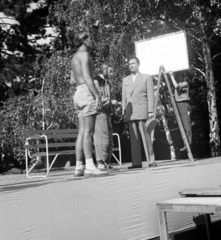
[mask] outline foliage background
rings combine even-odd
[[[18,24],[8,25],[6,29],[4,24],[0,21],[0,92],[0,115],[1,127],[0,131],[1,145],[1,154],[0,171],[5,171],[13,166],[24,168],[24,156],[22,131],[29,128],[33,129],[46,128],[77,128],[76,116],[73,105],[74,86],[69,85],[70,69],[70,61],[76,49],[72,42],[74,33],[81,29],[89,29],[95,43],[95,48],[91,55],[96,68],[104,61],[108,61],[114,68],[114,77],[112,83],[113,97],[121,102],[121,90],[122,78],[128,74],[127,60],[135,54],[134,41],[149,38],[176,31],[185,30],[188,34],[188,43],[191,68],[185,73],[190,79],[190,93],[193,112],[193,143],[192,150],[195,158],[211,157],[211,135],[210,122],[211,117],[208,110],[208,101],[207,96],[209,87],[206,75],[206,67],[202,44],[197,40],[205,36],[208,40],[212,57],[211,61],[213,70],[218,114],[218,124],[220,120],[220,106],[221,102],[220,95],[221,86],[220,82],[220,61],[221,45],[220,35],[221,31],[220,6],[219,1],[175,1],[158,0],[154,1],[137,0],[46,0],[24,1],[3,0],[0,4],[0,11],[14,18]],[[166,116],[176,151],[177,158],[187,158],[186,154],[177,151],[183,145],[170,103],[167,91],[162,90],[161,94]],[[170,159],[170,153],[163,128],[161,124],[156,128],[154,146],[156,159]],[[115,131],[120,133],[123,147],[123,161],[130,161],[128,130],[120,115],[116,113],[113,117]],[[200,32],[198,21],[200,15],[206,30],[204,35]],[[39,44],[38,39],[52,39],[45,44]],[[55,29],[54,33],[47,34],[48,27]],[[216,152],[219,156],[219,148]]]

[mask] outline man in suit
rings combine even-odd
[[[132,162],[132,166],[128,168],[142,168],[141,143],[141,138],[143,143],[146,158],[150,167],[156,166],[152,143],[150,133],[146,131],[145,125],[147,120],[151,119],[154,115],[153,111],[154,109],[154,90],[152,77],[149,75],[140,73],[139,68],[140,62],[138,58],[134,57],[129,60],[129,68],[132,74],[123,79],[122,94],[122,113],[126,122],[128,122],[130,135],[131,146]]]

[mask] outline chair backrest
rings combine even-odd
[[[48,147],[50,148],[69,147],[73,147],[75,146],[75,142],[78,134],[78,129],[51,129],[49,130],[25,130],[23,133],[24,139],[31,138],[35,139],[33,138],[36,136],[46,135],[48,140]],[[46,147],[45,143],[42,143],[42,141],[37,141],[37,142],[33,144],[31,143],[27,144],[27,143],[24,145],[25,149],[29,149],[44,148]]]

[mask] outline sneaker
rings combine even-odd
[[[101,170],[107,170],[107,169],[106,165],[102,163],[98,163],[97,168]]]
[[[108,164],[105,162],[101,160],[101,161],[98,162],[97,168],[101,170],[110,170],[110,171],[114,169],[110,164]]]
[[[104,170],[101,170],[97,168],[96,168],[92,170],[88,169],[85,169],[84,174],[85,177],[94,177],[105,176],[109,174],[108,171]]]
[[[75,169],[74,176],[75,177],[79,177],[84,176],[84,168],[80,168],[82,169]]]

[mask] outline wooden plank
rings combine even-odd
[[[70,147],[75,146],[75,142],[63,142],[59,143],[50,143],[48,144],[48,148],[63,147]],[[31,144],[27,145],[24,145],[24,148],[27,149],[35,149],[42,148],[46,148],[46,144]]]
[[[215,213],[220,213],[220,211],[213,205],[192,205],[188,204],[186,205],[182,204],[184,205],[173,205],[173,208],[171,209],[166,209],[167,212],[175,212],[196,213],[202,213],[206,214]]]
[[[48,156],[49,154],[49,156],[58,155],[56,154],[65,155],[74,154],[77,152],[74,150],[66,150],[62,151],[59,151],[49,152]],[[40,157],[42,156],[46,156],[46,152],[37,152],[39,153],[35,153],[30,155],[32,159],[33,158],[34,158],[38,156]]]
[[[69,134],[48,134],[50,135],[46,134],[46,135],[48,139],[61,139],[65,138],[69,139],[67,138],[72,138],[76,139],[78,135],[77,133],[73,133]],[[34,134],[36,135],[30,134],[32,135],[26,135],[25,139],[26,138],[34,136],[38,136],[39,138],[40,134]],[[41,137],[41,139],[44,139],[44,137]]]
[[[77,135],[78,133],[78,129],[55,129],[51,130],[29,130],[23,131],[23,135],[25,139],[26,138],[34,135],[40,135],[44,134],[48,136],[50,135],[57,134],[68,134],[66,135],[72,134]]]
[[[78,133],[79,129],[52,129],[48,130],[27,130],[23,131],[23,135],[30,135],[35,134],[33,135],[39,134],[43,134],[43,133],[47,134],[62,133]]]
[[[185,212],[204,213],[210,213],[221,212],[221,197],[196,197],[198,198],[193,197],[190,197],[186,198],[179,198],[166,201],[157,203],[158,206],[159,204],[159,208],[166,210],[164,211],[173,212]]]
[[[211,196],[211,197],[216,196],[221,196],[221,188],[219,187],[215,188],[196,188],[184,189],[180,192],[178,193],[183,197],[187,197],[194,196],[198,197],[199,196],[208,196],[206,197]]]
[[[192,197],[188,198],[177,198],[160,202],[157,204],[206,204],[215,205],[213,204],[221,206],[221,197],[212,197],[214,198],[206,197],[200,197],[198,198]]]

